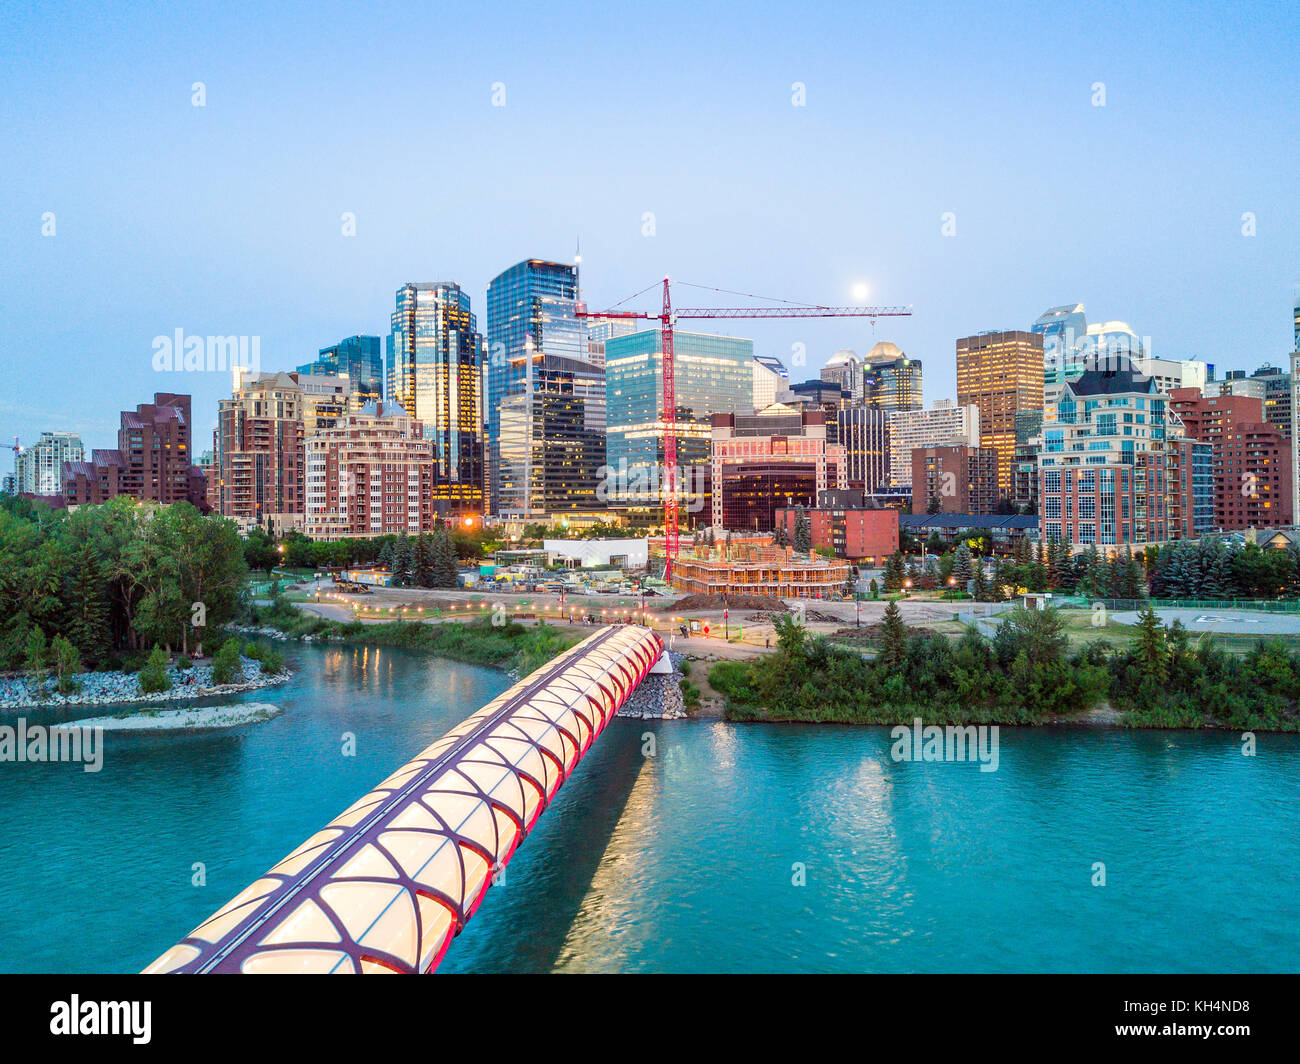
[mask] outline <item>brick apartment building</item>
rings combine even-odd
[[[192,461],[191,396],[156,392],[153,403],[138,405],[135,411],[121,411],[117,449],[94,449],[89,462],[65,462],[62,470],[64,502],[70,506],[102,503],[120,495],[165,504],[188,501],[200,509],[207,510],[205,473]]]
[[[994,448],[963,445],[916,447],[911,455],[912,514],[928,513],[933,502],[938,504],[937,513],[995,514],[999,499],[999,454]]]
[[[1206,396],[1197,388],[1183,388],[1170,392],[1170,411],[1180,419],[1187,437],[1211,444],[1214,525],[1222,531],[1280,527],[1294,523],[1294,501],[1292,497],[1292,455],[1289,438],[1265,418],[1264,399],[1247,395]]]
[[[835,556],[871,565],[878,564],[899,548],[899,513],[898,509],[864,506],[860,492],[850,491],[826,491],[819,495],[817,506],[803,510],[809,521],[812,548],[831,549]],[[787,540],[792,542],[799,509],[792,507],[782,507],[776,511],[777,526],[784,529]]]
[[[432,497],[436,466],[433,441],[422,438],[422,423],[396,404],[370,405],[341,419],[339,423],[310,437],[306,445],[306,498],[305,532],[313,538],[327,540],[398,533],[415,533],[432,530],[437,515]]]

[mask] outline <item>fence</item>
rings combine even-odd
[[[1054,596],[1049,605],[1060,608],[1092,609],[1099,603],[1111,612],[1136,611],[1147,605],[1159,608],[1210,609],[1244,609],[1287,614],[1300,614],[1300,600],[1197,599],[1168,599],[1158,598],[1136,599],[1088,598],[1077,596]]]

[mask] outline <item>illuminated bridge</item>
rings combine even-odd
[[[309,973],[430,972],[439,964],[453,938],[474,913],[490,885],[611,718],[663,654],[662,640],[646,627],[606,627],[519,682],[420,753],[305,842],[148,967],[147,973]]]

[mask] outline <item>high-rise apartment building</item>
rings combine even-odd
[[[443,517],[482,515],[484,502],[483,379],[484,345],[468,295],[455,282],[409,283],[398,289],[388,342],[388,397],[421,424],[423,436],[434,444],[435,470],[432,495],[435,513]]]
[[[919,447],[911,451],[912,514],[924,514],[933,512],[987,515],[996,512],[999,496],[997,452],[990,448],[966,445]]]
[[[862,363],[863,382],[861,400],[868,406],[889,411],[904,411],[923,409],[923,366],[920,360],[908,358],[893,342],[882,341],[875,344]]]
[[[759,414],[715,414],[712,418],[712,524],[715,529],[764,532],[774,530],[778,506],[815,505],[821,491],[848,488],[845,448],[827,441],[825,417],[820,410],[800,411],[775,404]]]
[[[15,456],[15,491],[22,494],[46,496],[61,496],[63,492],[63,467],[65,463],[80,463],[84,461],[84,447],[80,436],[76,433],[43,431],[37,443],[17,452]]]
[[[236,370],[233,396],[218,401],[218,423],[214,432],[213,467],[217,472],[216,507],[222,515],[236,520],[243,528],[257,525],[294,526],[304,511],[304,405],[302,393],[294,376],[286,373],[251,373]]]
[[[1044,370],[1043,335],[1034,332],[1007,331],[982,333],[956,340],[957,401],[959,406],[976,405],[980,413],[980,446],[994,448],[998,453],[999,483],[1004,491],[1012,483],[1011,470],[1015,449],[1015,416],[1018,412],[1044,409]]]
[[[136,411],[122,411],[116,449],[93,449],[90,462],[68,462],[63,465],[63,495],[68,506],[101,503],[119,495],[166,504],[188,501],[201,509],[206,509],[206,491],[202,472],[192,459],[191,396],[157,392],[153,403],[138,405]]]
[[[606,341],[607,455],[609,501],[621,506],[654,507],[662,503],[664,442],[667,426],[662,406],[662,331],[653,328]],[[750,414],[753,409],[753,340],[674,330],[674,372],[676,405],[677,462],[676,489],[685,513],[707,518],[711,414]]]
[[[851,406],[850,393],[834,380],[814,379],[793,385],[778,394],[778,403],[803,410],[819,410],[823,413],[829,442],[838,442],[838,412]]]
[[[1171,539],[1186,539],[1197,538],[1212,532],[1215,526],[1214,500],[1213,445],[1187,436],[1172,436],[1167,442],[1166,496],[1169,535]]]
[[[1291,441],[1264,419],[1263,399],[1247,395],[1205,396],[1195,389],[1179,389],[1170,394],[1170,410],[1179,417],[1187,436],[1213,445],[1214,517],[1216,526],[1223,530],[1277,527],[1292,524],[1293,516]]]
[[[437,517],[433,501],[436,466],[433,441],[424,437],[422,425],[397,404],[367,404],[306,440],[305,532],[313,538],[327,540],[395,534],[415,534],[433,529]]]
[[[873,493],[881,486],[890,484],[890,414],[884,410],[857,405],[839,409],[837,413],[838,429],[835,440],[845,449],[849,489],[865,494]]]
[[[487,293],[487,339],[486,406],[489,507],[493,513],[503,510],[498,471],[502,404],[508,397],[529,392],[537,386],[539,373],[549,357],[586,363],[591,357],[585,319],[578,318],[578,266],[532,258],[508,268],[490,282]],[[524,429],[536,422],[531,416],[518,422]],[[544,440],[527,444],[529,450],[546,445]],[[614,329],[601,328],[601,337],[608,337]]]
[[[972,404],[960,406],[951,399],[934,400],[930,410],[895,411],[888,414],[889,428],[890,484],[896,487],[910,487],[912,471],[911,451],[919,447],[965,444],[978,445],[980,441],[981,417],[979,408]]]
[[[298,366],[298,373],[319,376],[345,376],[348,381],[348,395],[352,407],[357,408],[367,403],[378,402],[383,399],[384,367],[379,336],[357,335],[345,339],[334,345],[319,350],[317,361]]]
[[[1015,415],[1015,451],[1010,489],[1010,502],[1022,513],[1037,513],[1038,497],[1038,456],[1042,449],[1042,436],[1044,421],[1044,410],[1032,411],[1021,411]]]
[[[1044,447],[1039,457],[1040,530],[1043,538],[1078,545],[1115,545],[1144,546],[1171,538],[1167,502],[1167,401],[1150,378],[1135,373],[1131,368],[1115,371],[1089,370],[1065,385],[1053,419],[1044,425]]]
[[[1282,368],[1266,363],[1251,373],[1251,379],[1262,381],[1264,386],[1263,390],[1264,414],[1266,420],[1290,439],[1292,433],[1291,418],[1293,402],[1292,397],[1292,375]]]

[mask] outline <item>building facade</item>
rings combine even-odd
[[[890,417],[887,411],[854,404],[837,412],[837,440],[845,451],[847,468],[848,488],[867,494],[890,482]]]
[[[999,500],[998,467],[997,452],[990,448],[967,445],[948,445],[916,448],[912,452],[912,513],[957,513],[986,515],[995,513]]]
[[[435,463],[433,443],[423,436],[423,427],[398,404],[368,404],[358,412],[348,414],[332,426],[323,429],[306,440],[306,479],[304,531],[314,539],[330,540],[396,534],[415,534],[433,529],[436,519],[433,498]]]
[[[951,400],[935,400],[929,410],[894,411],[889,414],[890,486],[910,488],[912,471],[911,454],[915,448],[954,444],[978,445],[980,440],[981,415],[978,407],[974,405],[960,406]]]
[[[485,398],[486,406],[489,501],[490,512],[498,512],[501,505],[497,473],[501,407],[507,398],[536,388],[539,371],[548,355],[575,361],[588,361],[590,354],[586,323],[578,316],[578,266],[539,259],[528,259],[509,268],[490,281],[487,292],[487,333],[488,355]]]
[[[863,361],[862,368],[863,381],[861,399],[867,406],[888,411],[905,411],[920,410],[924,407],[923,368],[921,360],[908,358],[893,342],[881,341],[874,345]]]
[[[843,446],[828,442],[822,411],[799,411],[777,404],[755,415],[717,414],[712,416],[711,523],[716,530],[771,532],[776,526],[776,509],[782,505],[812,505],[826,488],[847,489],[847,463]]]
[[[653,328],[606,341],[607,453],[602,502],[633,508],[661,506],[663,497],[664,438],[668,430],[662,403],[663,388],[661,331]],[[676,493],[684,513],[706,521],[709,514],[708,478],[713,414],[750,414],[753,408],[752,340],[674,330],[674,363],[677,451]]]
[[[956,341],[957,403],[962,406],[975,404],[979,409],[979,446],[995,448],[998,455],[998,480],[1004,491],[1011,483],[1011,471],[1015,450],[1015,415],[1023,411],[1042,410],[1044,406],[1044,369],[1043,336],[1030,331],[983,332]]]
[[[65,463],[82,463],[85,458],[83,442],[77,433],[43,431],[35,444],[16,452],[15,459],[14,491],[23,495],[61,496],[63,492],[63,468]]]
[[[1179,389],[1170,394],[1170,410],[1180,419],[1186,436],[1211,444],[1214,491],[1214,522],[1223,531],[1279,527],[1292,523],[1294,515],[1291,441],[1264,418],[1264,401],[1256,396],[1240,395],[1205,396],[1197,389]]]
[[[779,395],[788,385],[788,372],[778,360],[770,356],[755,356],[752,363],[753,375],[753,406],[755,410],[761,410],[777,401]]]
[[[588,362],[548,355],[528,390],[504,397],[499,409],[496,454],[498,483],[497,514],[507,520],[540,521],[553,514],[597,510],[605,453],[605,385],[603,368]]]
[[[1166,500],[1167,405],[1150,378],[1138,375],[1131,369],[1114,372],[1085,371],[1076,381],[1066,383],[1054,420],[1044,426],[1044,448],[1039,457],[1041,530],[1043,538],[1081,546],[1144,545],[1171,539]]]
[[[384,367],[380,338],[376,336],[356,335],[347,338],[334,345],[319,350],[317,361],[297,367],[297,373],[331,377],[340,375],[347,378],[347,391],[353,410],[367,403],[379,402],[383,399]]]
[[[65,503],[70,506],[105,502],[119,495],[166,504],[188,501],[200,509],[207,507],[203,473],[192,461],[191,396],[156,392],[153,402],[121,413],[116,450],[93,450],[90,462],[70,462],[63,465],[63,492]]]
[[[483,514],[485,472],[483,382],[484,345],[468,295],[453,282],[409,283],[398,290],[388,343],[387,396],[404,408],[410,417],[421,424],[424,437],[434,445],[435,477],[432,489],[434,511],[445,518],[465,516],[474,517]]]
[[[214,432],[213,465],[218,477],[215,495],[218,512],[246,527],[304,513],[304,407],[302,393],[293,375],[285,373],[237,373],[233,396],[218,402],[218,423]]]
[[[863,505],[861,496],[851,489],[847,492],[827,491],[820,496],[815,507],[803,509],[784,507],[778,509],[776,516],[778,527],[783,528],[787,541],[792,542],[800,512],[808,519],[812,547],[818,550],[831,550],[835,556],[868,566],[880,565],[899,548],[900,515],[897,509]]]
[[[671,585],[676,589],[691,594],[730,595],[760,595],[784,598],[830,598],[842,595],[852,569],[845,561],[815,557],[805,560],[795,556],[790,547],[742,545],[733,547],[729,558],[724,546],[716,547],[711,557],[699,558],[682,555],[674,562]]]

